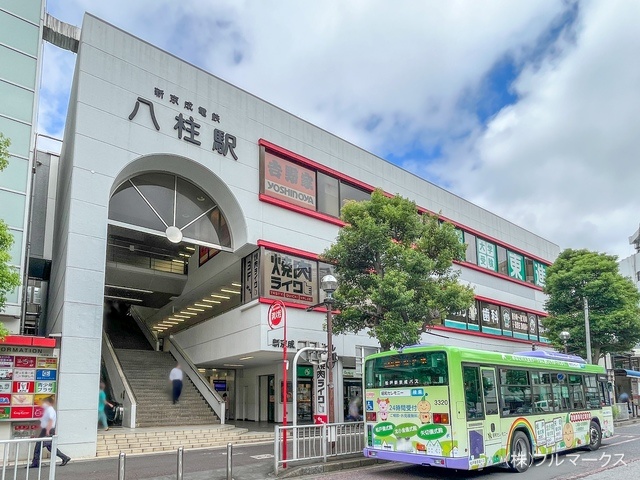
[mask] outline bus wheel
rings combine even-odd
[[[602,434],[601,429],[597,422],[592,420],[590,423],[589,430],[590,440],[588,445],[588,449],[592,451],[598,450],[601,445],[602,441]]]
[[[518,473],[522,473],[528,470],[532,460],[531,449],[529,440],[526,434],[521,431],[516,431],[512,439],[510,454],[510,459],[508,463],[510,468]]]

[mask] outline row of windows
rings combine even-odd
[[[463,373],[467,418],[472,419],[484,418],[485,415],[511,416],[529,414],[567,412],[600,408],[604,405],[610,405],[605,382],[599,381],[596,374],[578,374],[562,372],[535,371],[531,370],[503,368],[498,369],[498,378],[496,383],[495,369],[475,366],[463,366]]]
[[[342,206],[349,200],[361,201],[370,199],[370,191],[355,186],[323,172],[303,166],[262,147],[261,152],[261,193],[300,207],[339,218]],[[546,275],[546,265],[461,229],[457,229],[461,243],[467,244],[465,257],[460,259],[502,274],[514,279],[543,287]]]

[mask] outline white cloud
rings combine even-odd
[[[640,109],[640,64],[637,60],[640,42],[636,21],[640,14],[640,5],[635,1],[583,2],[574,30],[563,35],[554,46],[553,53],[537,65],[527,66],[514,85],[520,101],[501,111],[477,137],[462,145],[452,145],[445,159],[431,171],[463,196],[557,242],[564,247],[587,247],[625,256],[631,251],[626,238],[635,230],[640,217],[635,191],[640,182],[640,170],[637,166],[640,142],[638,113]]]

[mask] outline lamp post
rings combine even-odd
[[[570,336],[570,332],[566,331],[562,331],[561,333],[560,331],[559,337],[562,341],[564,345],[564,353],[566,354],[568,353],[567,346],[567,341],[569,340]]]
[[[591,338],[590,332],[589,309],[589,305],[588,298],[585,296],[583,297],[585,325],[586,347],[587,362],[590,364],[592,363]]]
[[[332,327],[332,311],[335,300],[333,294],[338,286],[337,279],[332,275],[325,275],[321,280],[321,287],[326,295],[324,302],[327,310],[327,358],[328,380],[329,391],[328,414],[328,423],[332,425],[335,421],[334,412],[334,398],[335,394],[333,369],[334,365],[333,356]]]

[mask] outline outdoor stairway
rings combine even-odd
[[[218,418],[191,381],[184,375],[182,395],[177,405],[172,404],[169,374],[177,362],[170,353],[146,350],[117,349],[116,353],[126,377],[133,391],[137,403],[136,416],[136,427],[174,427],[192,425],[211,425],[220,423]]]
[[[105,432],[99,432],[97,440],[97,457],[112,457],[117,456],[122,452],[129,454],[138,454],[168,451],[174,451],[181,447],[185,449],[224,447],[230,442],[235,445],[249,443],[269,442],[273,441],[273,433],[251,432],[243,428],[236,428],[232,425],[215,425],[210,427],[178,428],[159,428],[125,429],[115,428]]]

